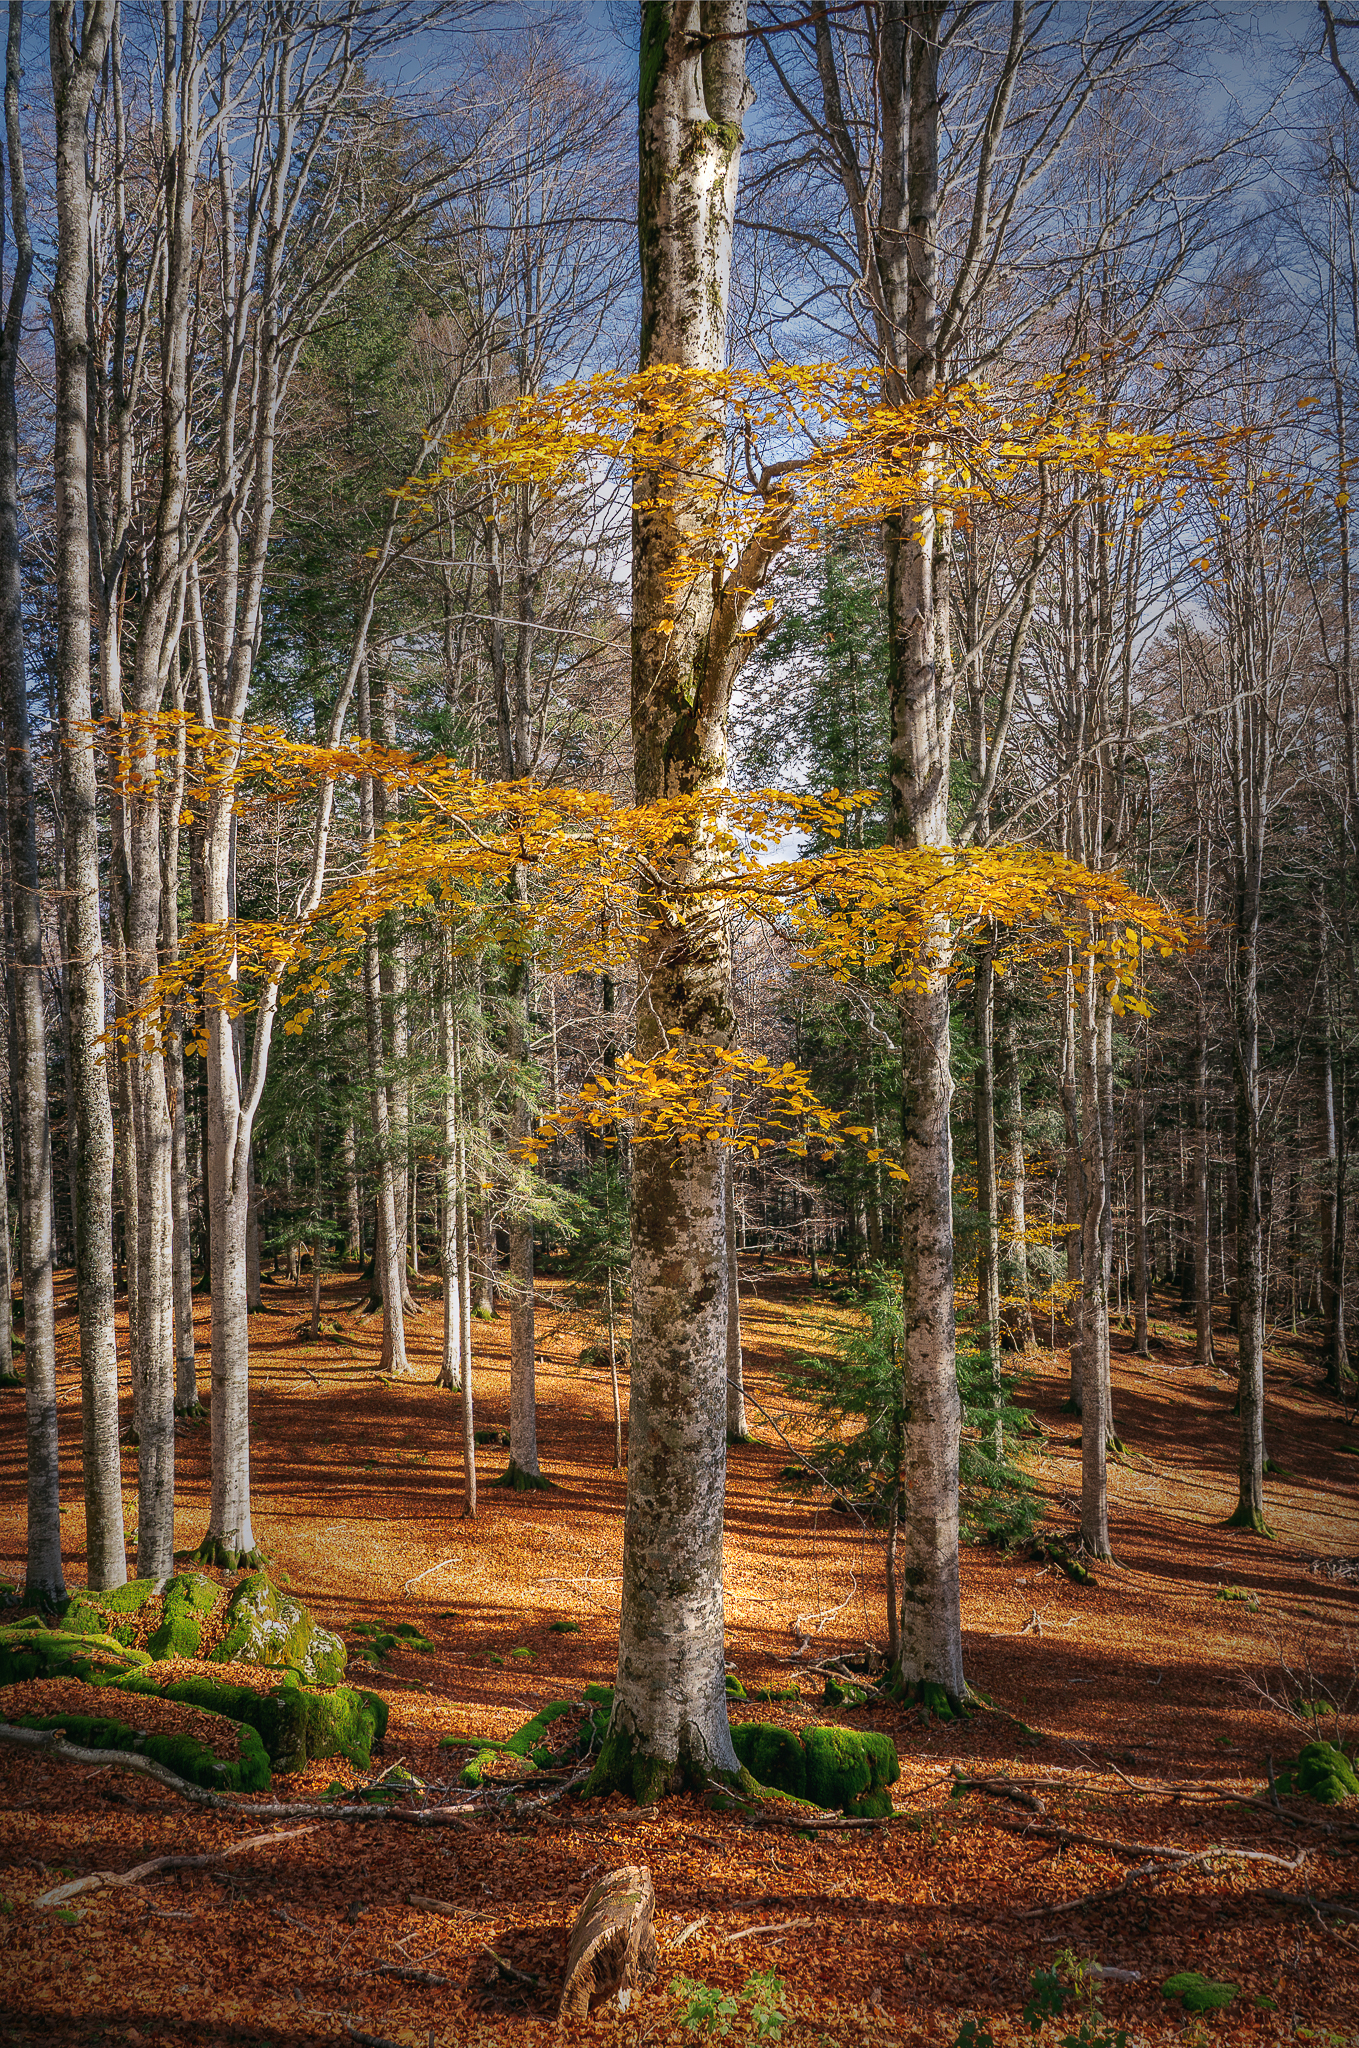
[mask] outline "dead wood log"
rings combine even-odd
[[[650,1870],[645,1866],[625,1866],[609,1872],[595,1883],[581,1906],[570,1934],[565,1982],[559,2009],[559,2017],[586,2017],[592,2002],[617,1993],[625,2006],[638,1988],[656,1972],[657,1952],[653,1926],[654,1892]]]

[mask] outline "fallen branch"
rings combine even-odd
[[[243,1803],[230,1795],[194,1785],[151,1759],[129,1752],[86,1749],[66,1741],[58,1730],[27,1730],[0,1721],[0,1741],[37,1752],[59,1761],[99,1768],[117,1767],[139,1773],[194,1803],[219,1808],[236,1808]]]
[[[1345,1920],[1359,1921],[1359,1902],[1336,1899],[1332,1900],[1317,1899],[1310,1894],[1298,1894],[1262,1887],[1252,1894],[1276,1904],[1297,1908],[1321,1915],[1329,1914]]]
[[[85,1892],[114,1886],[127,1887],[164,1872],[203,1868],[216,1864],[225,1859],[254,1849],[285,1842],[315,1832],[314,1826],[305,1826],[281,1832],[266,1832],[248,1837],[217,1851],[204,1854],[169,1854],[151,1859],[123,1873],[108,1871],[95,1872],[60,1885],[33,1901],[36,1908],[56,1907]]]
[[[1047,1807],[1041,1798],[1029,1790],[1023,1782],[1002,1777],[986,1778],[968,1777],[957,1766],[953,1766],[950,1775],[957,1790],[961,1792],[976,1792],[987,1796],[1006,1799],[1027,1809],[1040,1816],[1046,1816]]]
[[[412,1892],[408,1897],[408,1903],[418,1910],[461,1920],[495,1920],[498,1916],[493,1912],[474,1908],[457,1906],[452,1903]]]
[[[1023,1920],[1053,1916],[1108,1903],[1126,1894],[1139,1880],[1146,1879],[1153,1883],[1223,1858],[1281,1864],[1286,1868],[1297,1868],[1302,1859],[1293,1862],[1263,1852],[1216,1848],[1195,1853],[1166,1849],[1155,1849],[1150,1860],[1130,1870],[1120,1885],[1082,1895],[1076,1898],[1024,1910],[1014,1917]],[[1074,1841],[1090,1843],[1094,1838],[1075,1836]],[[1060,1831],[1034,1830],[1046,1834]],[[1098,1847],[1115,1846],[1095,1843]]]
[[[383,1963],[376,1966],[376,1973],[391,1975],[407,1981],[427,1986],[451,1986],[455,1980],[446,1975],[421,1969],[414,1966],[395,1963]]]
[[[671,1943],[667,1944],[668,1951],[673,1953],[685,1944],[709,1923],[709,1916],[705,1914],[687,1924]]]
[[[536,1992],[540,1986],[540,1980],[537,1975],[524,1972],[508,1962],[484,1944],[480,1952],[492,1961],[503,1975],[520,1985]]]
[[[751,1927],[734,1932],[724,1937],[728,1944],[759,1936],[778,1935],[817,1924],[813,1919],[803,1918],[781,1923],[773,1923]]]

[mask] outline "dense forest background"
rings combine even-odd
[[[509,1296],[516,1366],[510,1473],[538,1478],[533,1382],[533,1262],[558,1257],[623,1308],[632,1140],[571,1119],[529,1166],[522,1141],[632,1051],[647,992],[626,952],[588,971],[534,932],[533,869],[510,878],[516,921],[411,906],[375,919],[304,999],[275,947],[417,818],[422,763],[449,762],[485,780],[631,797],[629,496],[612,471],[577,489],[496,485],[440,460],[449,439],[490,408],[637,361],[633,10],[219,3],[154,11],[54,0],[50,24],[9,11],[2,455],[6,1026],[0,1375],[24,1366],[29,1414],[30,1590],[59,1590],[51,1272],[79,1273],[90,1583],[125,1571],[116,1387],[131,1373],[139,1482],[138,1575],[173,1569],[173,1432],[210,1386],[215,1480],[208,1560],[249,1557],[248,1318],[266,1270],[368,1266],[390,1370],[404,1371],[405,1273],[446,1274],[446,1383],[470,1390],[476,1318]],[[955,1273],[1000,1399],[1000,1354],[1068,1335],[1079,1403],[1082,1349],[1123,1318],[1146,1353],[1151,1288],[1174,1285],[1211,1362],[1214,1302],[1255,1331],[1317,1329],[1328,1389],[1351,1402],[1357,1121],[1359,736],[1348,477],[1359,336],[1358,113],[1345,31],[1299,7],[1237,18],[1167,1],[1128,8],[923,8],[942,32],[937,377],[984,383],[1004,406],[1063,378],[1093,419],[1189,446],[1231,433],[1230,457],[1170,491],[1038,459],[1025,492],[977,499],[935,535],[954,716],[945,795],[951,844],[1060,852],[1188,919],[1191,944],[1145,960],[1146,1007],[1090,980],[1080,954],[979,913],[959,926],[949,961]],[[880,10],[757,5],[727,335],[732,364],[883,362]],[[817,1097],[871,1137],[827,1154],[794,1137],[727,1158],[729,1259],[794,1254],[858,1287],[901,1256],[904,1193],[890,1170],[903,1120],[900,995],[870,945],[850,977],[792,963],[778,919],[741,914],[731,928],[739,1043],[806,1072]],[[892,836],[886,529],[828,516],[773,564],[730,716],[733,787],[868,793],[846,829],[863,850]],[[287,749],[358,739],[390,751],[304,772]],[[212,1366],[194,1355],[192,1293],[213,1289]],[[731,1319],[728,1427],[742,1435],[737,1321]],[[131,1355],[116,1356],[113,1307],[126,1295]]]

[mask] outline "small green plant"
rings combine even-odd
[[[787,2021],[786,1988],[775,1972],[751,1974],[735,1996],[698,1980],[677,1975],[669,1987],[673,1996],[686,2002],[680,2021],[689,2033],[724,2036],[730,2033],[733,2020],[741,2015],[743,2039],[778,2040]]]
[[[689,2032],[727,2035],[738,2010],[735,1998],[699,1980],[677,1976],[670,1985],[672,1995],[686,2003],[680,2021]]]
[[[951,2048],[996,2048],[994,2038],[984,2025],[972,2019],[967,2019],[960,2026]]]

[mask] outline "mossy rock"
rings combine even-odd
[[[184,1572],[172,1577],[165,1586],[162,1598],[161,1620],[147,1641],[148,1652],[157,1660],[180,1658],[197,1659],[201,1654],[204,1625],[221,1598],[221,1589],[215,1581],[200,1573]]]
[[[258,1732],[251,1726],[240,1722],[233,1727],[237,1749],[235,1762],[218,1757],[206,1744],[186,1735],[144,1734],[115,1719],[74,1714],[21,1716],[15,1726],[38,1729],[63,1729],[69,1741],[80,1748],[129,1752],[147,1757],[193,1785],[221,1791],[251,1792],[269,1789],[271,1778],[269,1759]]]
[[[725,1690],[728,1698],[739,1699],[745,1699],[747,1696],[745,1688],[739,1678],[733,1674],[727,1674],[725,1681]]]
[[[1239,1987],[1234,1984],[1214,1981],[1197,1972],[1185,1971],[1174,1975],[1164,1981],[1162,1987],[1163,1997],[1180,2001],[1189,2012],[1199,2012],[1230,2007],[1238,1994]]]
[[[581,1625],[578,1621],[569,1619],[559,1619],[552,1622],[551,1627],[551,1632],[561,1635],[573,1634],[581,1632]]]
[[[302,1604],[277,1590],[263,1573],[253,1573],[243,1580],[231,1595],[227,1611],[225,1636],[211,1656],[211,1662],[240,1662],[268,1667],[290,1667],[318,1685],[338,1685],[345,1676],[348,1655],[340,1638],[317,1624]]]
[[[868,1694],[865,1689],[850,1682],[840,1680],[829,1674],[825,1677],[822,1696],[822,1705],[845,1708],[861,1706],[867,1702]]]
[[[1303,1746],[1294,1765],[1278,1777],[1279,1788],[1287,1795],[1300,1794],[1322,1804],[1338,1804],[1359,1794],[1359,1778],[1346,1754],[1333,1743],[1317,1741]]]
[[[731,1730],[734,1749],[741,1764],[760,1783],[799,1799],[807,1797],[807,1757],[797,1731],[763,1723],[735,1725]]]
[[[93,1684],[108,1684],[150,1665],[153,1660],[144,1652],[129,1647],[108,1634],[43,1629],[29,1622],[0,1629],[0,1687],[33,1679],[70,1678]]]
[[[388,1714],[386,1703],[373,1694],[343,1686],[327,1692],[304,1687],[292,1672],[285,1675],[280,1685],[267,1693],[205,1676],[165,1682],[148,1673],[129,1678],[119,1689],[170,1698],[251,1726],[258,1732],[274,1770],[285,1773],[301,1769],[307,1762],[341,1755],[361,1769],[369,1767],[372,1744],[385,1734]]]
[[[900,1768],[894,1745],[886,1734],[848,1729],[833,1725],[808,1728],[802,1736],[807,1758],[807,1798],[826,1808],[838,1807],[848,1812],[867,1794],[883,1791],[900,1777]]]
[[[763,1723],[734,1725],[731,1736],[739,1761],[759,1783],[827,1809],[838,1808],[856,1818],[883,1818],[892,1812],[887,1786],[899,1779],[900,1769],[894,1745],[885,1734],[827,1726],[815,1727],[799,1732]]]
[[[746,1696],[749,1700],[771,1703],[795,1702],[801,1697],[797,1686],[787,1686],[781,1687],[766,1685],[747,1689]]]
[[[460,1773],[460,1783],[467,1789],[479,1789],[483,1784],[486,1771],[493,1765],[499,1752],[497,1748],[485,1747],[478,1751]]]
[[[71,1633],[108,1636],[127,1647],[136,1647],[141,1611],[159,1596],[162,1586],[156,1580],[132,1580],[117,1588],[79,1590],[72,1594],[62,1618],[62,1628]]]

